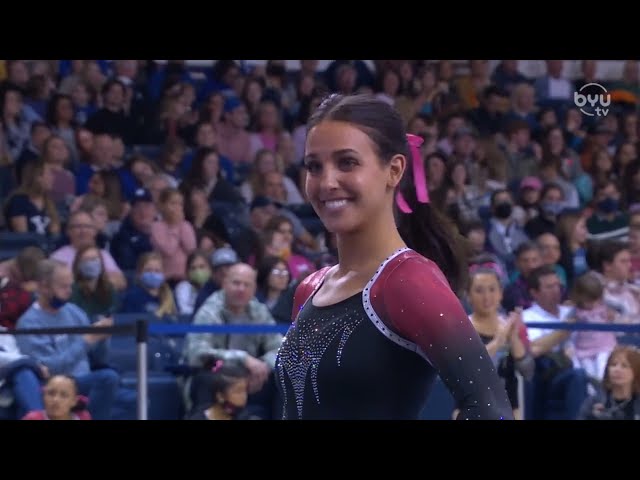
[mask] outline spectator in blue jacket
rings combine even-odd
[[[118,373],[109,367],[92,370],[92,365],[105,366],[108,352],[107,338],[110,334],[96,333],[88,334],[24,335],[18,336],[17,341],[20,352],[33,358],[46,367],[51,375],[62,374],[73,376],[78,381],[79,393],[89,397],[89,411],[94,419],[110,419],[112,407],[117,395],[120,379]],[[86,327],[91,325],[87,314],[77,306],[69,302],[72,293],[73,275],[70,268],[63,263],[48,259],[39,263],[38,276],[38,298],[17,322],[17,328],[22,329],[41,328]],[[113,318],[102,317],[93,326],[113,326]]]

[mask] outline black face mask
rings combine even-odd
[[[597,205],[598,209],[603,213],[608,214],[616,212],[619,208],[619,201],[611,197],[607,197],[601,201]]]
[[[243,411],[244,407],[237,406],[226,400],[225,400],[222,405],[223,408],[226,413],[230,415],[234,419]]]
[[[496,205],[494,209],[494,214],[496,218],[501,219],[507,219],[511,216],[513,208],[512,204],[509,202],[503,202]]]

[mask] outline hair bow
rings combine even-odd
[[[406,134],[410,149],[412,159],[413,177],[417,198],[420,203],[429,203],[430,201],[427,186],[424,164],[419,148],[424,141],[421,137],[411,134]],[[413,211],[402,194],[399,190],[396,195],[396,202],[401,211],[405,213],[411,213]]]
[[[223,366],[224,362],[221,360],[217,360],[212,370],[213,373],[217,373]]]

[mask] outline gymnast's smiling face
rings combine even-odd
[[[307,138],[304,164],[307,171],[305,187],[307,196],[314,209],[329,231],[337,234],[353,233],[366,230],[371,221],[378,219],[383,212],[393,213],[393,193],[402,176],[405,160],[403,155],[397,155],[389,162],[385,162],[380,158],[376,145],[364,131],[349,123],[340,121],[327,120],[321,122],[310,130]]]

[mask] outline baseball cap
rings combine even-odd
[[[137,188],[134,193],[131,201],[132,205],[138,202],[153,202],[153,199],[150,193],[147,189],[143,188]]]
[[[520,184],[520,189],[530,188],[531,189],[538,190],[542,190],[543,186],[541,180],[538,178],[533,176],[530,176],[523,178]]]
[[[231,265],[239,262],[239,258],[234,250],[228,247],[223,247],[218,249],[213,252],[210,259],[212,267],[215,268],[228,265]]]
[[[242,105],[242,101],[237,97],[235,96],[231,96],[226,99],[224,105],[224,112],[227,113],[234,111],[234,110]]]

